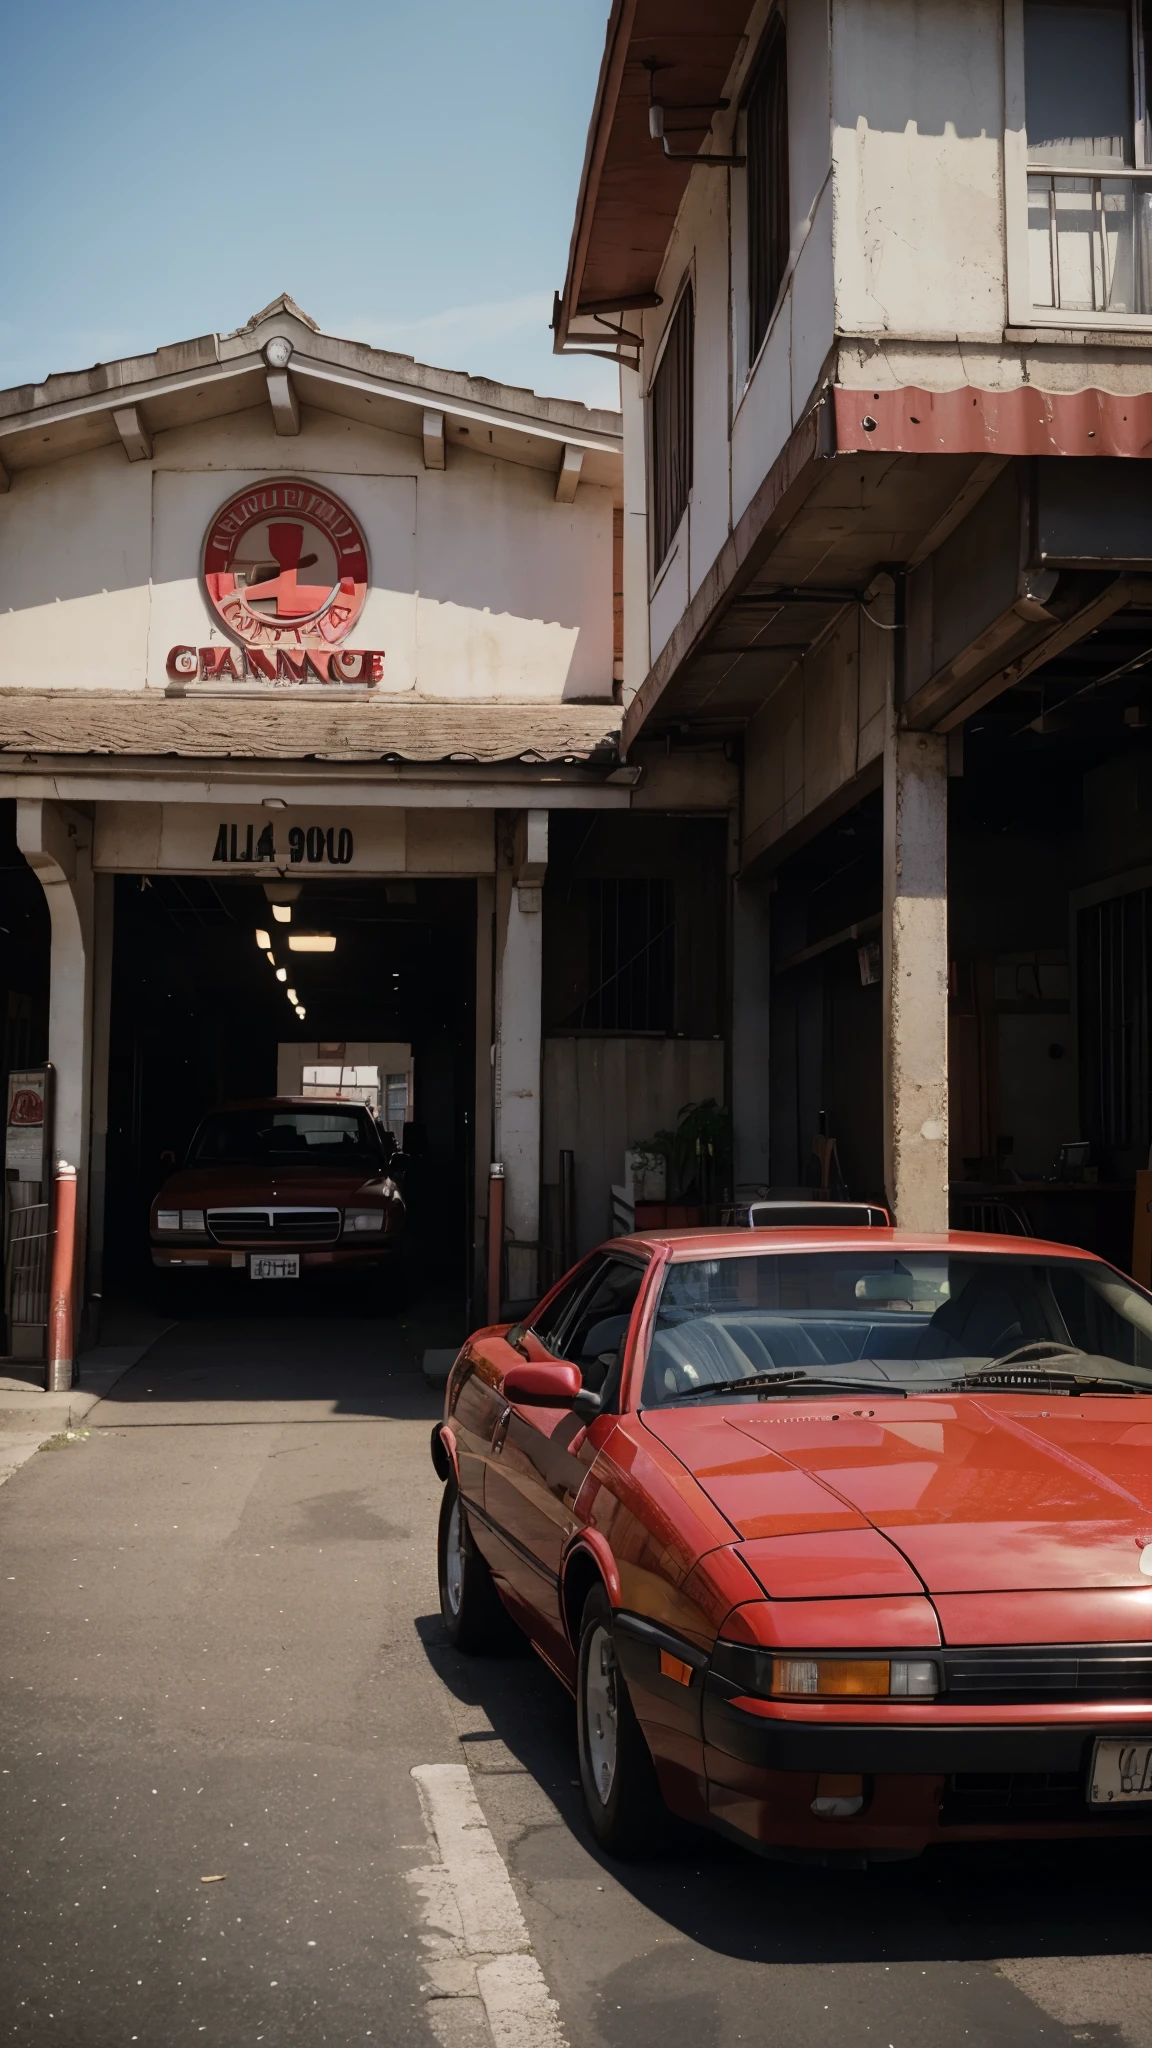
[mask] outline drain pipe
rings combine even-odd
[[[505,1196],[504,1179],[504,1165],[500,1162],[492,1162],[490,1166],[488,1216],[487,1314],[489,1323],[497,1322],[501,1315],[501,1284],[503,1257]]]
[[[74,1382],[74,1284],[77,1177],[75,1167],[62,1159],[55,1169],[55,1216],[48,1312],[46,1392],[68,1391]]]

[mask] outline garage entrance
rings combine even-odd
[[[152,1285],[148,1205],[175,1161],[181,1163],[201,1116],[222,1102],[293,1093],[337,1092],[371,1107],[403,1143],[411,1243],[410,1285],[467,1305],[472,1227],[477,887],[473,880],[306,880],[287,891],[282,884],[152,873],[115,877],[103,1281],[105,1297],[137,1296]],[[275,1312],[284,1313],[284,1289],[274,1287]]]

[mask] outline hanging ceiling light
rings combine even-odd
[[[257,929],[255,935],[256,942],[259,948],[266,950],[271,946],[271,938],[268,932],[262,929]]]
[[[299,1000],[297,993],[293,988],[289,987],[286,992],[289,1001],[294,1005],[298,1004]]]
[[[305,1007],[302,1005],[296,1005],[296,1013],[299,1019],[303,1020],[306,1014]]]
[[[297,952],[331,953],[335,951],[337,941],[334,935],[316,932],[294,932],[289,935],[288,942],[290,950]]]
[[[276,967],[276,977],[279,982],[286,983],[287,979],[287,971],[281,967]]]
[[[277,923],[286,924],[291,922],[292,911],[291,906],[287,904],[273,903],[271,907],[273,918]]]

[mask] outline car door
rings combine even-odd
[[[566,1649],[559,1603],[559,1574],[564,1549],[576,1526],[573,1505],[587,1468],[572,1445],[583,1442],[584,1420],[570,1410],[516,1403],[509,1408],[502,1446],[489,1463],[487,1496],[513,1540],[537,1589],[542,1621],[561,1659]],[[609,1410],[614,1400],[627,1335],[648,1264],[641,1256],[613,1253],[596,1256],[583,1287],[567,1305],[563,1315],[546,1318],[541,1329],[529,1332],[539,1348],[534,1355],[576,1363],[586,1386],[605,1394]]]
[[[489,1434],[478,1449],[483,1469],[482,1489],[483,1525],[477,1539],[525,1627],[550,1629],[556,1611],[556,1589],[544,1566],[526,1542],[524,1484],[528,1476],[517,1439],[510,1448],[507,1439],[515,1412],[502,1395],[501,1384],[505,1371],[526,1359],[543,1363],[556,1355],[554,1348],[591,1283],[598,1256],[586,1258],[540,1308],[504,1336],[483,1340],[483,1371],[493,1402],[484,1412]],[[552,1426],[563,1417],[575,1423],[569,1412],[534,1408],[530,1412]]]

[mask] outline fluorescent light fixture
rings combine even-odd
[[[291,922],[292,911],[290,905],[284,904],[272,903],[272,917],[277,923],[286,924]]]
[[[334,935],[316,932],[292,932],[288,938],[289,949],[296,952],[331,953],[335,951],[337,941]]]
[[[288,1000],[294,1005],[298,1004],[299,1000],[297,993],[294,989],[289,987],[287,993]]]
[[[299,1019],[303,1020],[306,1014],[305,1007],[302,1005],[296,1005],[296,1013]]]
[[[287,971],[281,967],[277,967],[276,972],[276,979],[282,983],[287,983]]]
[[[267,950],[271,945],[271,938],[268,932],[262,929],[257,929],[255,935],[257,946],[263,950]]]

